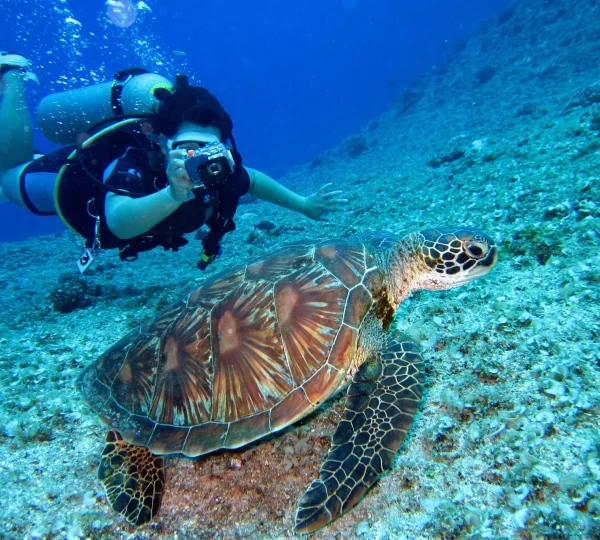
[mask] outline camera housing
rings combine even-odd
[[[185,159],[185,166],[191,180],[195,187],[203,188],[208,190],[218,188],[226,183],[234,171],[235,163],[231,150],[221,142],[214,142],[195,150],[189,150]]]

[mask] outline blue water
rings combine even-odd
[[[245,163],[277,177],[333,146],[365,124],[397,99],[405,86],[438,61],[452,44],[469,36],[479,21],[505,6],[508,0],[409,0],[306,0],[298,1],[266,0],[251,2],[244,0],[189,2],[129,2],[130,26],[122,29],[106,15],[116,1],[7,0],[0,9],[0,49],[20,52],[31,58],[41,83],[39,88],[29,87],[32,111],[44,94],[108,80],[115,70],[137,65],[172,78],[179,71],[189,74],[193,82],[207,87],[219,98],[233,118],[235,135]],[[63,230],[57,218],[38,218],[7,203],[0,205],[0,241],[10,241]],[[36,132],[36,147],[44,153],[56,148]]]

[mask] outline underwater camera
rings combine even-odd
[[[233,156],[229,148],[219,142],[214,142],[195,150],[188,150],[185,162],[186,169],[191,180],[195,187],[201,187],[207,189],[213,189],[218,188],[224,185],[233,173],[235,164]]]

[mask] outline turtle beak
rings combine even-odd
[[[490,272],[497,262],[498,254],[498,250],[496,246],[491,246],[488,254],[483,258],[477,261],[477,263],[471,268],[449,277],[453,287],[459,286],[469,282],[477,278],[484,276]]]
[[[495,265],[497,261],[498,255],[498,250],[496,246],[491,246],[489,252],[486,257],[478,261],[476,265],[473,269],[473,273],[476,273],[477,277],[482,276],[488,273]]]
[[[489,267],[489,270],[494,267],[497,261],[498,255],[498,250],[496,246],[492,246],[488,255],[482,262],[481,264]]]

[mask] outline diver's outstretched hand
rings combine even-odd
[[[328,191],[332,183],[327,183],[321,187],[318,191],[306,197],[305,200],[304,214],[309,218],[320,221],[327,221],[326,215],[331,212],[339,211],[349,200],[338,196],[344,192],[342,190]]]

